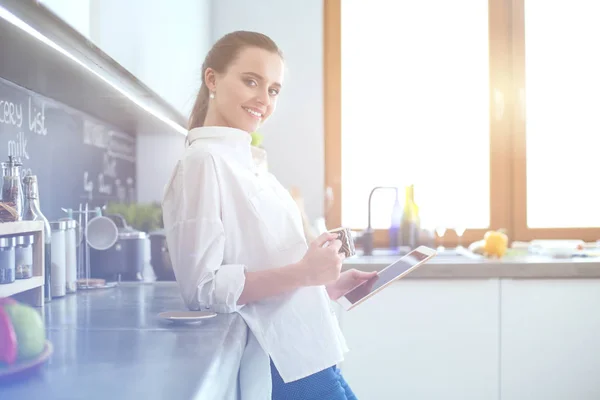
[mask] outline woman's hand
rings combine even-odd
[[[336,300],[350,290],[362,283],[376,276],[377,272],[376,271],[370,272],[365,272],[354,269],[350,269],[342,273],[337,281],[326,285],[327,292],[331,300]]]
[[[304,280],[305,286],[314,286],[325,285],[339,280],[342,264],[346,255],[338,253],[342,245],[341,241],[337,240],[337,235],[326,232],[311,242],[305,255],[298,265]]]

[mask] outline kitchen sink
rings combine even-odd
[[[458,258],[467,258],[471,259],[475,258],[479,258],[479,256],[475,254],[464,248],[450,248],[448,249],[438,249],[438,253],[435,258],[438,259],[451,259],[455,260]],[[372,255],[368,256],[364,255],[361,250],[357,250],[357,256],[362,258],[379,257],[401,257],[406,254],[406,251],[395,251],[391,249],[379,248],[373,250]]]

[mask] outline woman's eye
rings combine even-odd
[[[279,90],[277,89],[270,89],[269,92],[271,96],[277,96],[279,94]]]
[[[247,85],[253,87],[257,86],[257,82],[256,81],[251,79],[247,79],[246,82]]]

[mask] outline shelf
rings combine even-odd
[[[29,290],[37,288],[42,287],[44,283],[43,277],[39,276],[33,276],[32,278],[26,279],[20,279],[16,280],[12,283],[8,284],[0,284],[0,297],[8,297]]]
[[[0,223],[0,236],[33,233],[43,231],[44,225],[43,221],[18,221],[14,222],[10,222]]]
[[[34,234],[32,250],[33,252],[33,277],[28,279],[18,280],[9,284],[0,284],[0,297],[16,296],[17,300],[27,303],[33,306],[42,307],[44,303],[44,278],[45,274],[44,261],[44,221],[18,221],[10,222],[0,223],[0,236],[6,236]]]

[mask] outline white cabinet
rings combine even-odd
[[[360,400],[396,400],[400,399],[423,400],[441,399],[448,400],[499,400],[499,283],[498,279],[486,280],[407,280],[396,283],[360,306],[340,316],[341,326],[347,340],[350,351],[341,367],[345,377]]]
[[[501,284],[501,367],[500,376],[502,400],[600,400],[600,280],[594,279],[564,280],[550,280],[503,280]]]

